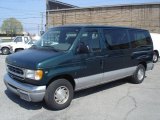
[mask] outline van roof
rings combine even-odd
[[[83,28],[88,27],[101,28],[120,28],[123,29],[121,28],[130,29],[140,30],[144,30],[146,29],[135,28],[123,26],[113,26],[99,25],[90,25],[86,24],[88,25],[83,24],[77,25],[78,24],[74,25],[67,25],[55,26],[51,28],[58,27],[78,27]]]

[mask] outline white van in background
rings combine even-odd
[[[150,33],[150,34],[152,38],[154,50],[153,61],[155,64],[157,62],[159,58],[160,48],[160,34],[156,33]]]

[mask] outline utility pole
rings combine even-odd
[[[41,12],[41,31],[43,31],[43,12]]]
[[[40,35],[40,31],[39,28],[40,28],[38,23],[38,35]]]

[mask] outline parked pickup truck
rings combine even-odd
[[[2,53],[2,54],[6,55],[10,53],[17,52],[21,50],[27,49],[27,48],[31,47],[33,43],[32,42],[31,38],[28,36],[16,36],[18,37],[14,37],[16,38],[11,42],[0,43],[0,50]]]
[[[15,44],[10,46],[10,53],[13,53],[18,52],[22,50],[30,48],[34,43],[34,41],[30,40],[29,42],[25,43],[26,42],[22,43],[24,42],[17,44]]]

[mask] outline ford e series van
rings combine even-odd
[[[153,45],[152,40],[148,31],[147,30],[131,28],[120,27],[104,26],[93,26],[86,25],[82,26],[63,26],[51,28],[47,32],[43,34],[42,38],[34,45],[29,49],[10,55],[6,59],[7,74],[4,77],[4,82],[8,89],[9,90],[18,95],[22,99],[31,102],[38,102],[44,100],[48,106],[52,109],[57,110],[63,109],[69,106],[73,98],[74,92],[77,91],[95,86],[113,81],[123,78],[128,77],[131,82],[137,84],[142,83],[145,77],[145,71],[153,69]]]

